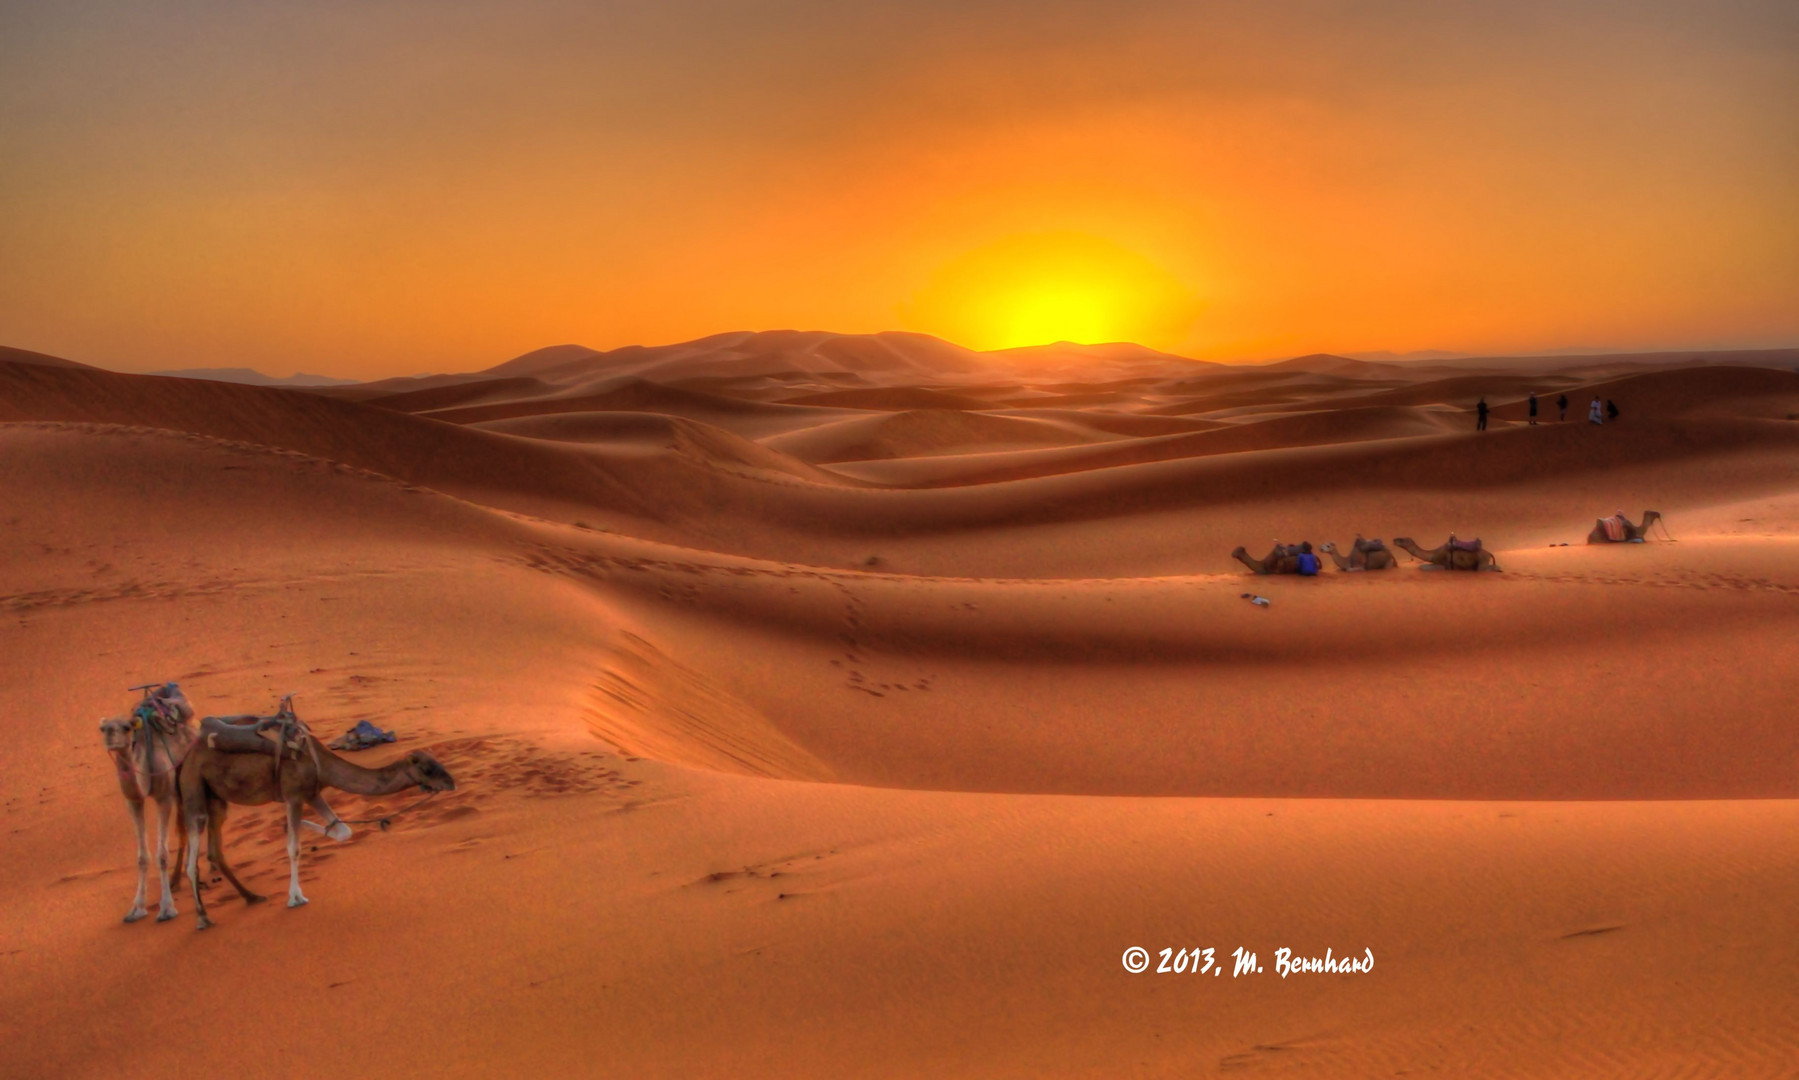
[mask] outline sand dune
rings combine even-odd
[[[1549,376],[1353,377],[1304,370],[1117,379],[1128,350],[1099,349],[1089,379],[966,379],[968,407],[910,411],[907,391],[960,395],[962,383],[903,374],[930,344],[799,334],[721,338],[657,351],[552,349],[489,379],[411,387],[383,407],[315,393],[0,361],[0,714],[18,730],[0,765],[0,1058],[8,1075],[188,1075],[200,1071],[478,1076],[611,1070],[634,1076],[1180,1075],[1259,1071],[1334,1076],[1784,1076],[1798,1057],[1787,908],[1799,878],[1785,839],[1799,823],[1798,737],[1788,719],[1799,657],[1799,428],[1792,372],[1721,368],[1570,377],[1626,410],[1619,425],[1523,424],[1515,396]],[[266,707],[288,690],[322,733],[368,718],[402,735],[366,761],[426,748],[458,776],[459,789],[343,844],[307,843],[304,909],[213,900],[218,926],[119,924],[133,881],[131,830],[93,728],[148,678],[178,678],[206,712]],[[1248,577],[1231,546],[1449,532],[1486,538],[1506,572]],[[1118,956],[1128,944],[1375,953],[1367,978],[1128,976]],[[233,811],[226,840],[253,887],[285,881],[281,823],[268,808]],[[1677,543],[1585,547],[1595,516],[1660,508]],[[281,1019],[255,1025],[257,1052],[168,1032],[198,1030],[277,992]],[[753,396],[830,382],[833,365],[879,408],[779,404]],[[1502,423],[1478,435],[1465,409],[1484,392]],[[406,802],[343,797],[349,817],[378,817]],[[1132,411],[1068,406],[1089,393],[1133,400]]]
[[[73,368],[93,370],[90,366],[47,354],[12,347],[0,346],[0,363],[12,363],[63,368]]]
[[[687,417],[727,428],[750,439],[800,428],[848,415],[843,411],[759,402],[630,378],[605,382],[604,389],[508,402],[438,410],[430,414],[433,418],[463,424],[564,412],[633,411]]]
[[[922,409],[875,416],[858,417],[769,438],[764,445],[807,462],[820,463],[918,457],[941,453],[966,453],[974,447],[1011,448],[1035,445],[1061,446],[1099,441],[1107,437],[1091,427],[1045,419],[1031,419],[949,409]]]
[[[373,397],[360,397],[356,399],[378,407],[413,413],[424,413],[453,408],[542,396],[554,390],[553,386],[537,378],[514,378],[486,379],[427,387]]]
[[[785,399],[786,404],[888,411],[931,409],[953,409],[978,410],[988,408],[990,403],[978,398],[919,387],[842,390],[811,394]]]
[[[1586,407],[1593,397],[1615,401],[1622,412],[1632,417],[1748,417],[1791,421],[1799,416],[1799,373],[1761,368],[1716,366],[1629,374],[1624,377],[1576,384],[1565,390],[1570,399],[1570,420],[1584,420]],[[1527,402],[1512,402],[1505,405],[1497,405],[1494,415],[1504,419],[1526,419],[1528,414]],[[1550,399],[1555,395],[1538,390],[1544,416],[1552,416]]]

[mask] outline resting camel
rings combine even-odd
[[[1358,535],[1352,546],[1352,551],[1348,558],[1343,557],[1334,542],[1327,542],[1319,549],[1331,556],[1339,571],[1385,570],[1396,565],[1396,560],[1391,551],[1378,541],[1371,544]]]
[[[277,724],[281,726],[280,753],[274,758],[252,753],[235,753],[200,740],[180,768],[180,786],[187,837],[187,865],[193,888],[198,930],[212,926],[200,895],[197,868],[201,830],[206,830],[209,858],[249,905],[267,898],[251,892],[239,881],[223,858],[222,829],[229,805],[261,805],[278,801],[285,803],[290,880],[288,908],[307,904],[299,880],[299,839],[303,807],[310,804],[332,824],[326,835],[348,835],[348,829],[323,803],[322,792],[327,787],[365,796],[385,796],[417,786],[431,793],[455,789],[454,779],[433,756],[416,750],[388,766],[372,770],[347,762],[320,743],[292,713],[290,699],[284,699],[278,716],[262,725]]]
[[[185,833],[180,834],[182,846],[172,880],[167,842],[169,826],[176,816],[176,771],[195,738],[192,707],[174,683],[148,689],[143,701],[127,716],[108,719],[99,724],[103,742],[114,762],[118,781],[136,827],[138,880],[134,902],[122,921],[131,923],[144,918],[149,854],[146,839],[145,800],[156,803],[156,857],[162,889],[157,921],[172,919],[177,913],[172,897],[185,861]]]
[[[1249,556],[1245,548],[1240,545],[1231,553],[1232,557],[1242,562],[1258,575],[1279,574],[1298,574],[1300,547],[1277,544],[1266,558],[1259,560]]]
[[[1623,537],[1618,541],[1612,541],[1606,531],[1606,519],[1599,519],[1587,539],[1587,544],[1596,544],[1614,542],[1629,542],[1646,538],[1651,526],[1654,522],[1662,519],[1662,513],[1654,510],[1644,510],[1641,525],[1633,525],[1621,510],[1613,517],[1622,525]]]
[[[1427,564],[1454,570],[1500,570],[1492,553],[1482,548],[1471,550],[1455,546],[1453,534],[1450,540],[1437,548],[1427,551],[1423,550],[1410,538],[1396,537],[1393,543]]]

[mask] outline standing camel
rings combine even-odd
[[[1662,519],[1662,513],[1654,510],[1645,510],[1640,525],[1633,525],[1621,510],[1610,519],[1598,519],[1594,528],[1587,538],[1587,544],[1597,544],[1615,542],[1632,542],[1645,539],[1653,523]],[[1614,541],[1608,531],[1607,522],[1614,522],[1620,534],[1618,540]]]
[[[1232,557],[1242,562],[1258,575],[1281,574],[1298,574],[1300,549],[1296,546],[1285,546],[1278,543],[1266,558],[1259,560],[1249,556],[1245,548],[1240,545],[1231,553]]]
[[[192,707],[175,684],[133,688],[146,690],[144,697],[128,716],[106,719],[99,725],[104,745],[113,760],[120,787],[136,827],[138,880],[134,902],[122,921],[131,923],[146,917],[145,901],[149,860],[144,802],[151,799],[157,805],[156,856],[162,890],[157,919],[160,923],[177,915],[172,889],[178,884],[186,853],[184,836],[172,879],[168,849],[169,826],[176,816],[176,772],[195,739]]]
[[[431,793],[455,789],[454,779],[433,756],[417,750],[386,767],[367,769],[342,759],[320,743],[292,713],[289,701],[284,700],[277,721],[282,722],[280,753],[272,759],[259,754],[229,752],[203,743],[196,744],[181,767],[180,784],[188,845],[187,864],[197,911],[197,929],[210,927],[196,875],[201,830],[206,830],[209,858],[249,905],[267,899],[248,890],[237,878],[223,858],[222,829],[229,805],[261,805],[278,801],[285,803],[290,877],[288,908],[307,904],[299,879],[299,839],[303,808],[309,804],[325,813],[335,829],[341,825],[322,803],[322,791],[327,787],[365,796],[385,796],[417,786]]]
[[[1396,565],[1395,556],[1379,541],[1368,542],[1358,535],[1352,546],[1351,554],[1345,559],[1333,541],[1325,543],[1320,550],[1329,554],[1340,571],[1384,570]]]
[[[1427,564],[1453,570],[1500,570],[1492,553],[1482,548],[1468,549],[1454,545],[1453,539],[1434,549],[1427,551],[1423,550],[1410,538],[1396,537],[1393,543]]]

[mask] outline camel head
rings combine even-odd
[[[1641,524],[1645,528],[1654,520],[1660,520],[1663,516],[1660,511],[1652,510],[1645,510],[1643,516]]]
[[[1237,546],[1231,553],[1231,557],[1239,559],[1245,558],[1247,555],[1247,550],[1242,546]]]
[[[406,756],[408,777],[419,787],[430,792],[448,791],[455,790],[456,784],[450,773],[431,755],[422,751],[413,751]]]
[[[137,722],[133,718],[123,717],[112,717],[102,721],[99,726],[105,748],[109,751],[124,752],[130,750],[133,744],[133,733]]]
[[[1321,545],[1319,550],[1326,553],[1339,553],[1334,541],[1327,541]]]

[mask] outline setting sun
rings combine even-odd
[[[1199,300],[1193,289],[1150,259],[1109,240],[1082,233],[1062,232],[1011,236],[970,251],[942,267],[902,312],[910,326],[982,349],[999,349],[1066,341],[1089,344],[1128,340],[1164,347],[1185,337],[1199,312]]]

